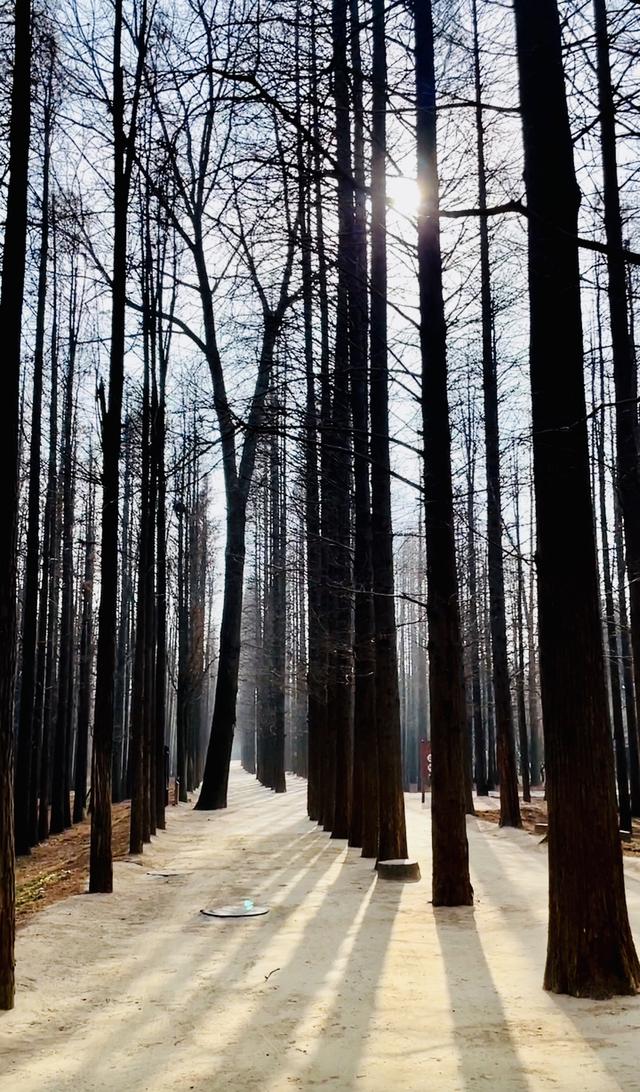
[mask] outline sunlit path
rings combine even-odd
[[[44,911],[18,936],[18,1007],[0,1019],[0,1063],[3,1092],[143,1092],[160,1087],[199,1091],[325,1087],[338,1090],[443,1089],[572,1089],[589,1091],[637,1088],[637,1036],[640,1029],[640,999],[588,1002],[548,996],[541,989],[546,923],[546,850],[531,836],[468,820],[476,910],[431,910],[427,812],[416,795],[407,798],[410,848],[420,861],[424,880],[411,886],[378,883],[369,863],[312,825],[304,816],[305,782],[290,778],[287,796],[274,796],[234,767],[230,808],[224,813],[197,813],[185,805],[169,811],[169,831],[136,863],[118,863],[114,896],[78,896]],[[249,896],[272,908],[267,918],[229,922],[203,918],[199,909]],[[640,933],[640,867],[627,861],[628,893],[636,934]],[[162,869],[178,873],[171,878],[148,874]]]

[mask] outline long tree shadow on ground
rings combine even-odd
[[[498,991],[496,987],[477,932],[473,908],[432,908],[450,998],[454,1029],[454,1041],[463,1088],[474,1088],[481,1079],[493,1087],[518,1092],[531,1089],[517,1050]]]
[[[380,880],[375,877],[365,899],[355,913],[352,934],[345,937],[342,948],[337,948],[336,959],[338,975],[334,981],[334,996],[322,1021],[322,1025],[304,1072],[303,1087],[312,1087],[316,1084],[339,1088],[343,1092],[358,1088],[359,1068],[369,1037],[374,1034],[377,997],[397,914],[400,908],[403,885],[397,882]],[[357,1004],[353,1003],[353,988],[345,997],[342,991],[343,984],[357,982]]]

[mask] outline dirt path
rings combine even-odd
[[[637,1089],[640,999],[595,1003],[548,996],[541,988],[546,922],[546,849],[527,833],[507,831],[473,818],[468,824],[476,901],[475,911],[431,909],[428,816],[416,796],[408,798],[409,844],[422,865],[423,882],[406,886],[378,883],[370,864],[304,818],[304,783],[292,778],[286,797],[272,795],[234,768],[230,806],[226,813],[198,813],[185,805],[169,811],[169,826],[139,862],[117,862],[114,896],[74,896],[36,915],[18,936],[18,1008],[0,1017],[0,1087],[3,1092],[146,1092],[162,1087],[184,1092],[239,1092],[326,1088],[342,1092],[433,1092],[489,1088],[506,1092],[555,1088],[567,1092]],[[246,897],[272,907],[267,917],[226,921],[204,918],[199,909]],[[628,893],[637,938],[640,943],[640,861],[627,859]]]

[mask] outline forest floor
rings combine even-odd
[[[539,828],[546,826],[548,821],[547,806],[544,796],[544,791],[540,789],[534,789],[531,794],[532,798],[530,803],[524,803],[521,799],[520,807],[523,830],[539,839],[544,838],[545,832]],[[488,797],[474,797],[475,812],[477,817],[490,822],[498,824],[500,817],[500,809],[499,792],[491,792]],[[622,842],[623,854],[627,856],[640,857],[640,820],[632,820],[632,828]],[[638,1085],[640,1089],[640,1080]]]
[[[526,832],[503,829],[478,817],[467,820],[476,907],[436,910],[430,906],[429,808],[415,794],[406,798],[410,852],[420,860],[423,881],[410,885],[378,880],[371,864],[305,818],[305,783],[291,777],[286,795],[275,796],[233,766],[229,809],[218,813],[195,812],[189,804],[168,809],[168,827],[139,858],[122,859],[115,864],[115,894],[108,896],[73,895],[33,915],[19,933],[17,948],[18,991],[15,1011],[0,1015],[0,1086],[3,1092],[143,1092],[170,1087],[180,1092],[275,1092],[322,1088],[343,1092],[452,1092],[483,1088],[513,1092],[553,1088],[568,1092],[603,1092],[638,1089],[639,997],[593,1002],[549,995],[542,990],[547,918],[546,846]],[[201,915],[201,909],[248,899],[271,907],[268,916],[225,921]],[[627,891],[636,940],[640,944],[640,860],[626,858]]]
[[[16,870],[16,912],[18,929],[29,922],[31,916],[64,898],[86,892],[90,845],[90,818],[83,821],[61,834],[53,836],[33,849],[29,856],[18,858]],[[114,859],[120,859],[127,854],[129,846],[129,827],[130,803],[126,802],[112,806],[112,847]]]

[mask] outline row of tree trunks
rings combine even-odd
[[[386,167],[386,74],[384,10],[377,7],[374,20],[374,93],[373,112],[371,296],[367,292],[364,112],[358,3],[333,0],[332,33],[338,217],[336,315],[330,390],[328,371],[329,345],[321,193],[316,182],[316,228],[319,260],[321,353],[319,418],[315,416],[315,386],[311,362],[313,318],[310,263],[306,265],[307,377],[308,418],[319,427],[319,460],[314,447],[308,457],[307,494],[309,570],[310,574],[309,617],[322,616],[322,628],[316,638],[310,628],[310,677],[315,683],[309,694],[309,814],[336,837],[345,837],[367,857],[404,858],[407,852],[402,789],[402,757],[393,570],[388,409],[385,171]],[[315,521],[315,468],[320,466],[320,519]],[[315,78],[315,32],[312,26],[312,82]],[[350,94],[348,69],[350,58],[353,84]],[[353,116],[353,147],[348,121]],[[353,480],[353,525],[350,489]]]

